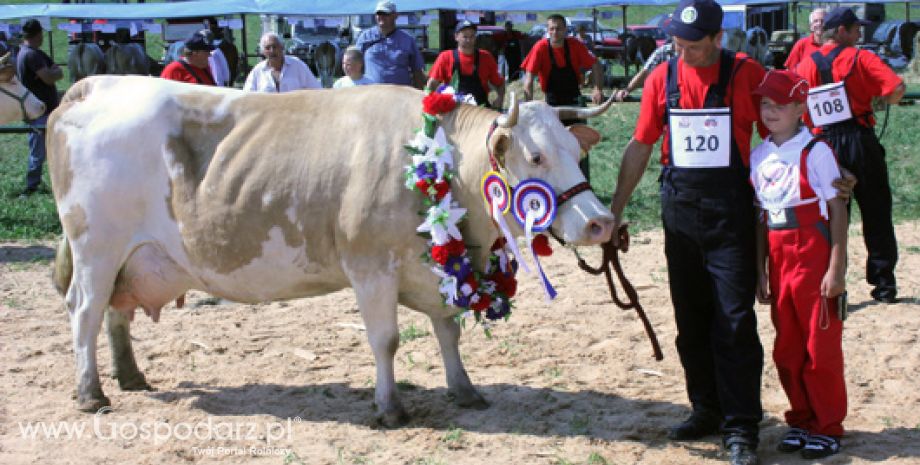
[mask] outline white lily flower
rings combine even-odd
[[[466,212],[465,208],[457,208],[452,204],[452,197],[450,192],[437,205],[432,207],[428,210],[425,221],[417,228],[417,232],[430,232],[433,241],[436,245],[442,245],[448,243],[451,237],[462,241],[462,235],[457,226],[457,223],[462,220]]]
[[[441,294],[446,296],[446,302],[451,305],[453,305],[457,298],[457,278],[446,273],[438,267],[432,267],[432,272],[441,278],[438,290]]]

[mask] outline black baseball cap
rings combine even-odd
[[[455,27],[455,33],[459,33],[461,30],[469,28],[473,29],[475,32],[477,29],[477,25],[474,23],[468,20],[464,20],[462,21],[457,23]]]
[[[192,51],[211,51],[215,48],[207,38],[200,32],[194,32],[190,37],[185,40],[185,48]]]
[[[43,28],[41,24],[37,19],[32,18],[25,21],[22,25],[22,32],[27,36],[33,36],[43,31]]]
[[[685,40],[697,41],[706,36],[720,31],[722,27],[723,11],[720,5],[712,0],[682,0],[673,12],[670,22],[664,26],[665,32]]]
[[[823,28],[824,31],[835,29],[840,26],[849,26],[855,23],[862,25],[868,25],[869,22],[860,20],[852,10],[852,9],[845,7],[837,7],[827,13],[824,19]]]

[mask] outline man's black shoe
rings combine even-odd
[[[744,442],[735,442],[730,444],[729,449],[729,461],[731,465],[759,465],[759,460],[755,450],[751,445]]]
[[[897,303],[897,292],[896,288],[892,287],[884,287],[880,286],[875,288],[871,291],[871,295],[874,300],[885,303]]]
[[[21,199],[25,199],[29,197],[37,192],[37,188],[26,188],[18,195],[18,199],[23,200]]]
[[[670,429],[668,433],[668,438],[677,441],[687,441],[698,440],[711,435],[718,433],[720,428],[721,419],[713,414],[707,413],[694,412],[686,421]]]

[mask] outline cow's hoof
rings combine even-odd
[[[448,392],[448,397],[456,406],[463,408],[469,408],[479,410],[483,410],[489,408],[490,404],[484,397],[475,390],[469,390],[461,392]]]
[[[405,410],[401,408],[393,409],[378,413],[376,417],[376,421],[379,426],[386,428],[398,428],[407,424],[409,420],[409,416]]]
[[[99,398],[77,399],[77,409],[82,412],[97,413],[101,409],[105,407],[109,407],[111,404],[110,400],[105,396]]]
[[[141,375],[140,377],[136,377],[128,380],[123,381],[119,378],[119,386],[122,391],[156,391],[150,384],[146,382],[145,378]]]

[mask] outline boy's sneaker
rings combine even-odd
[[[809,435],[807,431],[799,428],[790,428],[785,434],[778,445],[776,450],[786,453],[796,452],[804,447],[809,439]]]
[[[801,456],[806,459],[817,459],[827,457],[840,451],[841,447],[839,439],[831,436],[821,435],[810,435],[805,445],[801,450]]]

